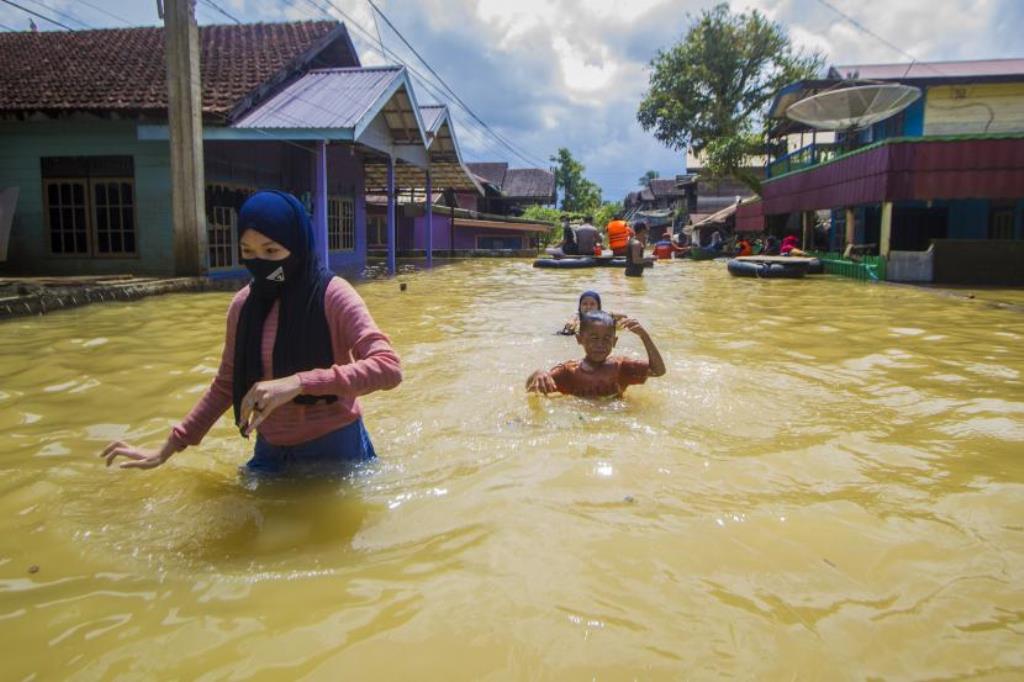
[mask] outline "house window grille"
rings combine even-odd
[[[134,204],[134,191],[133,182],[129,179],[91,180],[92,190],[91,194],[93,202],[91,213],[95,230],[96,255],[129,255],[135,253],[136,230]]]
[[[88,192],[88,184],[86,180],[69,179],[65,180],[44,180],[44,191],[50,248],[51,254],[88,256],[90,252],[88,235],[89,229],[87,196]]]
[[[89,157],[44,157],[40,159],[41,173],[43,181],[43,208],[47,231],[48,249],[51,254],[82,257],[103,257],[134,256],[137,252],[137,226],[133,160],[132,156],[93,156]]]
[[[215,206],[211,209],[212,219],[208,220],[207,232],[208,244],[209,265],[210,269],[225,268],[231,268],[237,264],[237,255],[238,249],[235,236],[236,232],[237,212],[233,207]]]
[[[256,191],[249,186],[221,183],[209,183],[205,188],[207,228],[207,249],[208,265],[209,269],[236,269],[240,264],[237,228],[238,212],[245,200]]]
[[[354,214],[354,204],[351,198],[331,197],[328,201],[328,246],[330,251],[353,251],[355,247]]]

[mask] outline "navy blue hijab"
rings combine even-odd
[[[598,292],[591,290],[587,290],[580,295],[578,303],[578,312],[582,305],[582,301],[586,298],[593,298],[597,302],[599,311],[602,307],[601,297]]]
[[[321,261],[315,242],[310,218],[304,207],[293,195],[278,191],[260,191],[250,197],[242,206],[237,221],[238,239],[246,230],[253,229],[287,248],[292,253],[284,260],[242,259],[253,278],[249,285],[250,292],[242,307],[237,325],[234,351],[233,400],[236,425],[240,422],[242,400],[253,385],[263,379],[261,344],[264,323],[274,303],[280,301],[277,333],[273,349],[273,376],[277,378],[312,369],[331,367],[334,363],[331,336],[324,309],[326,288],[334,275]],[[336,396],[316,397],[301,394],[294,399],[298,403],[309,404],[321,399],[331,402],[338,400]]]

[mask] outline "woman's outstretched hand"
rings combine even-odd
[[[295,398],[301,391],[301,383],[297,375],[292,375],[287,377],[266,381],[258,382],[252,386],[241,402],[240,421],[238,425],[242,432],[243,436],[247,437],[277,408]]]
[[[106,460],[106,466],[110,467],[118,457],[123,457],[128,461],[120,462],[119,467],[123,469],[137,468],[142,469],[151,469],[161,465],[174,454],[174,448],[169,440],[158,450],[154,450],[137,448],[122,441],[116,441],[109,444],[99,456]]]

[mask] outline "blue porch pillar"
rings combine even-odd
[[[427,268],[432,268],[432,239],[433,235],[432,228],[432,180],[429,168],[426,172],[425,185],[426,196],[425,203],[426,257],[426,264]]]
[[[319,140],[316,144],[314,190],[313,195],[315,247],[319,253],[323,264],[329,268],[330,266],[328,255],[328,218],[327,169],[327,143]]]
[[[397,271],[396,226],[396,218],[395,203],[396,199],[394,158],[389,154],[387,162],[387,242],[388,246],[387,261],[388,274],[394,276]]]

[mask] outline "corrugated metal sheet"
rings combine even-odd
[[[920,140],[884,144],[861,153],[848,156],[822,166],[780,177],[764,183],[762,192],[764,213],[769,215],[805,210],[815,210],[892,201],[976,198],[981,199],[1004,199],[1024,197],[1024,138],[1011,137],[1006,139]]]
[[[440,124],[442,118],[446,111],[446,107],[442,105],[425,105],[420,107],[421,116],[425,127],[427,131],[435,131]]]
[[[402,74],[402,66],[361,68],[329,69],[311,71],[247,114],[232,126],[238,128],[312,128],[331,129],[354,128],[370,108]]]
[[[760,201],[744,202],[738,206],[736,212],[736,218],[735,231],[740,232],[763,232],[765,227],[764,222],[763,203]]]
[[[1024,59],[997,59],[987,60],[932,62],[922,62],[894,64],[843,65],[831,67],[829,76],[835,78],[843,78],[855,72],[860,80],[912,80],[937,79],[1024,76]]]

